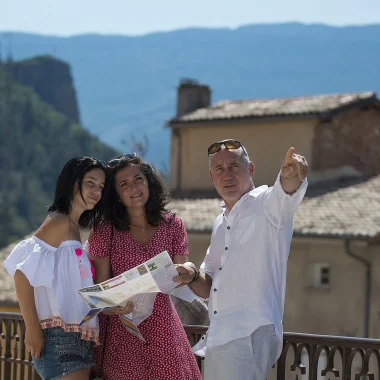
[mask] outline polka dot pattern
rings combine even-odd
[[[159,293],[156,298],[152,315],[140,324],[139,328],[146,341],[145,343],[128,332],[123,326],[118,316],[108,317],[100,314],[100,337],[102,344],[95,349],[95,359],[98,372],[102,364],[102,380],[201,380],[202,378],[180,319],[171,301],[170,296]],[[172,260],[175,255],[188,255],[186,230],[180,218],[170,214],[159,224],[151,241],[145,247],[135,241],[129,232],[114,230],[111,261],[114,277],[140,264],[161,252],[167,250]],[[94,231],[90,243],[90,255],[102,257],[109,257],[112,228],[110,223],[104,222]]]

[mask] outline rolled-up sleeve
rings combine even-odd
[[[208,275],[209,275],[212,279],[214,274],[213,265],[213,259],[211,254],[210,253],[210,246],[207,250],[205,258],[200,267],[200,271]]]
[[[266,191],[264,203],[264,211],[266,216],[272,223],[278,227],[284,226],[293,216],[305,195],[308,183],[306,177],[304,180],[298,190],[291,195],[286,193],[283,188],[280,179],[280,173],[273,187],[270,188]]]

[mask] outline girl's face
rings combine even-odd
[[[105,183],[105,174],[103,170],[96,168],[89,171],[84,175],[82,183],[82,190],[83,200],[80,193],[77,188],[74,191],[73,205],[78,205],[82,206],[86,210],[90,210],[94,208],[101,198]]]
[[[139,165],[132,165],[121,169],[116,173],[115,178],[115,185],[116,191],[121,201],[126,208],[143,208],[148,200],[149,196],[149,191],[148,182],[146,177],[140,169]]]

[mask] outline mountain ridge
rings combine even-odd
[[[157,165],[169,165],[169,142],[170,130],[164,128],[165,122],[175,116],[176,88],[181,78],[192,78],[210,86],[213,93],[212,104],[222,100],[234,100],[304,96],[323,94],[368,91],[380,92],[380,42],[377,37],[380,33],[380,24],[360,26],[332,26],[320,24],[282,23],[274,24],[247,25],[236,28],[191,28],[133,36],[88,34],[65,37],[54,37],[12,33],[12,49],[15,59],[26,58],[40,54],[51,54],[70,63],[75,81],[83,125],[107,143],[123,151],[129,150],[130,146],[121,142],[134,137],[141,139],[145,133],[150,140],[147,158]]]

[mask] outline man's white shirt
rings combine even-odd
[[[282,349],[282,321],[284,306],[287,264],[293,230],[293,215],[304,197],[307,187],[307,180],[305,179],[298,190],[292,195],[285,193],[280,182],[280,174],[273,187],[261,186],[242,196],[229,212],[222,202],[222,213],[215,219],[211,239],[211,243],[200,269],[212,278],[212,284],[209,301],[210,326],[207,333],[193,349],[197,355],[204,356],[206,350],[250,335],[260,326],[274,324],[278,338],[278,358]]]

